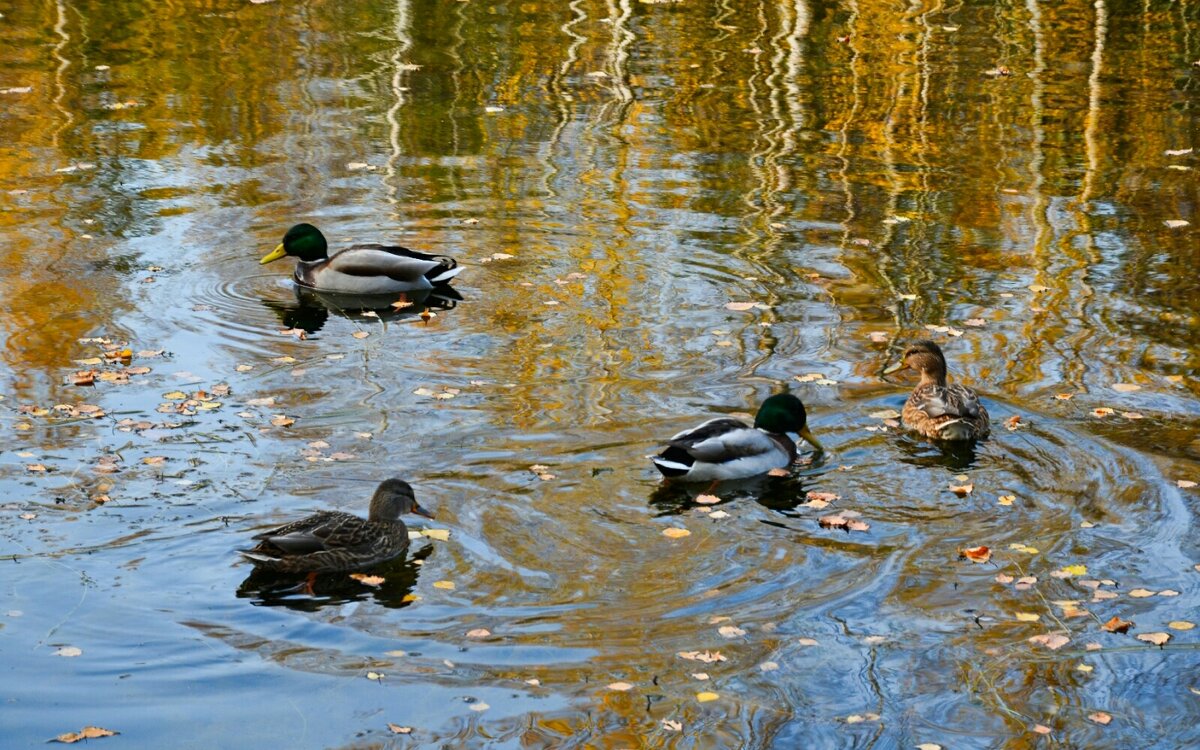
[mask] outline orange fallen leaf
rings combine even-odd
[[[974,487],[973,483],[969,483],[962,485],[950,485],[949,490],[960,497],[964,497],[972,493]]]
[[[1113,616],[1101,626],[1104,631],[1116,633],[1125,633],[1135,624],[1131,621],[1123,620],[1117,616]]]
[[[96,370],[85,370],[76,372],[72,377],[72,384],[78,386],[93,385],[97,374]]]
[[[390,731],[396,734],[410,734],[412,731],[412,727],[399,725],[392,723],[388,723],[387,726]]]
[[[357,331],[351,334],[353,338],[359,339],[363,339],[369,336],[371,334],[366,331]]]
[[[1098,418],[1103,418],[1109,416],[1114,413],[1114,409],[1107,407],[1099,407],[1092,410],[1092,415]]]
[[[1068,400],[1072,399],[1074,394],[1070,393],[1057,393],[1054,397],[1058,400]]]
[[[961,549],[959,551],[960,556],[977,563],[985,563],[989,561],[991,556],[991,551],[989,547],[985,546],[978,546],[976,547]]]
[[[786,477],[790,476],[790,472],[788,470],[781,468],[773,468],[767,472],[769,476],[780,477]]]
[[[352,573],[349,577],[366,585],[376,587],[386,582],[384,577],[358,573]]]
[[[690,535],[692,533],[688,530],[683,528],[673,527],[665,528],[662,533],[663,535],[673,539],[682,538]]]
[[[1004,422],[1006,427],[1009,431],[1014,431],[1024,426],[1025,426],[1019,415],[1014,415]]]
[[[77,733],[67,733],[61,734],[51,740],[59,743],[71,744],[82,740],[113,736],[120,734],[119,732],[98,727],[92,726],[87,726]]]
[[[1051,733],[1051,729],[1044,725],[1036,724],[1032,727],[1032,731],[1038,734],[1047,735]]]
[[[700,494],[693,500],[698,504],[706,505],[719,503],[721,499],[717,496],[708,494]]]
[[[806,492],[806,500],[811,501],[819,501],[829,503],[841,499],[840,495],[834,493],[811,491]]]
[[[1108,725],[1112,720],[1112,716],[1104,712],[1097,711],[1088,715],[1089,720],[1101,725]]]

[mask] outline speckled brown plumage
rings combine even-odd
[[[973,390],[962,385],[946,383],[946,359],[936,343],[926,340],[916,342],[905,351],[902,365],[921,372],[921,381],[907,399],[902,411],[903,424],[929,438],[952,441],[969,441],[987,437],[990,432],[989,418],[986,410]]]
[[[257,566],[269,570],[287,573],[316,573],[360,570],[404,554],[409,544],[407,526],[398,516],[410,512],[432,517],[417,504],[410,485],[399,479],[389,479],[380,484],[372,497],[368,519],[339,511],[321,511],[299,520],[257,534],[252,538],[260,542],[252,549],[240,551],[242,555]]]

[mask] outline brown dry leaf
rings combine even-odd
[[[1075,394],[1070,393],[1058,393],[1054,396],[1058,400],[1071,400]]]
[[[673,527],[669,527],[663,530],[662,534],[669,538],[676,539],[686,537],[692,533],[688,530],[683,528]]]
[[[71,380],[72,384],[78,386],[93,385],[98,373],[94,370],[85,370],[83,371],[78,371],[73,374]]]
[[[1190,225],[1189,221],[1181,219],[1169,219],[1162,222],[1167,227],[1172,229],[1185,227]]]
[[[28,471],[36,473],[43,473],[48,471],[48,469],[45,465],[41,464],[27,464],[25,468]]]
[[[167,457],[163,456],[150,456],[142,459],[142,463],[148,465],[161,465],[167,461]]]
[[[788,470],[781,468],[773,468],[768,471],[768,476],[781,477],[786,477],[790,476],[790,472]]]
[[[985,546],[976,546],[978,547],[967,548],[959,550],[959,556],[977,563],[985,563],[989,561],[992,553],[989,547]]]
[[[392,723],[388,723],[387,726],[390,731],[395,734],[411,734],[412,730],[412,727],[399,725]]]
[[[811,491],[806,492],[806,500],[811,502],[815,501],[819,501],[827,504],[841,499],[841,496],[834,493]]]
[[[1022,422],[1020,415],[1014,415],[1004,422],[1006,427],[1009,431],[1014,431],[1027,425]]]
[[[1126,633],[1134,624],[1133,622],[1124,620],[1115,615],[1101,626],[1104,631],[1116,633]]]
[[[87,726],[77,733],[68,733],[60,734],[51,741],[70,744],[83,740],[119,735],[119,732],[94,726]]]
[[[351,336],[357,339],[363,339],[369,336],[371,334],[366,331],[357,331],[353,333],[352,332]]]
[[[295,419],[281,414],[277,414],[272,416],[270,421],[272,425],[280,427],[288,427],[295,423]]]
[[[622,692],[627,691],[633,688],[632,684],[625,682],[618,681],[609,684],[605,687],[610,690]]]
[[[1136,639],[1142,641],[1150,643],[1161,647],[1169,641],[1171,637],[1167,632],[1152,632],[1150,633],[1141,633],[1136,635]]]
[[[383,584],[386,580],[384,577],[371,575],[360,573],[351,573],[349,577],[362,583],[369,586],[377,587]]]
[[[1050,650],[1056,650],[1070,642],[1070,638],[1060,633],[1047,633],[1031,637],[1026,640],[1031,643],[1044,646]]]
[[[949,490],[960,497],[964,497],[972,493],[974,487],[973,483],[969,483],[962,485],[950,485]]]
[[[1102,725],[1108,725],[1112,719],[1111,715],[1101,711],[1097,711],[1088,715],[1088,719],[1093,722]]]
[[[1111,415],[1115,412],[1112,408],[1106,407],[1099,407],[1092,410],[1092,415],[1097,418],[1103,418]]]

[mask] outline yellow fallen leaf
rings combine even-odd
[[[1019,612],[1014,614],[1018,621],[1025,622],[1036,622],[1040,620],[1040,614]]]
[[[379,681],[383,679],[386,674],[378,672],[372,671],[368,671],[366,675],[367,679],[375,681]]]
[[[1184,631],[1193,629],[1196,625],[1194,623],[1187,621],[1178,621],[1172,621],[1168,623],[1168,627],[1174,630]]]
[[[1118,382],[1111,385],[1112,389],[1121,392],[1133,392],[1141,389],[1140,385],[1129,383]]]
[[[164,456],[149,456],[142,459],[142,463],[149,465],[160,465],[166,462],[167,458]]]
[[[82,740],[119,735],[119,732],[98,727],[92,726],[87,726],[77,733],[65,733],[57,736],[51,740],[66,744],[71,744]]]
[[[663,535],[674,539],[688,536],[692,533],[687,529],[675,527],[669,527],[663,530]]]
[[[363,339],[369,336],[371,334],[366,331],[357,331],[351,334],[353,338],[359,339]]]
[[[1075,670],[1084,673],[1090,673],[1094,671],[1094,667],[1090,665],[1086,664],[1079,664],[1075,666]]]
[[[455,590],[455,585],[452,581],[442,580],[433,583],[433,587],[440,589],[449,590]]]
[[[614,682],[607,685],[607,689],[620,692],[627,691],[633,688],[632,684],[625,682]]]
[[[163,394],[163,398],[169,400],[184,400],[188,398],[187,394],[181,391],[176,390]]]
[[[419,533],[428,538],[443,541],[447,541],[450,535],[450,531],[446,529],[424,529]]]
[[[1086,565],[1080,564],[1075,564],[1073,565],[1065,566],[1061,571],[1068,576],[1082,576],[1087,574],[1087,569]]]
[[[1005,506],[1011,506],[1015,502],[1016,498],[1014,495],[1002,495],[998,497],[998,504]]]
[[[697,700],[702,703],[713,701],[719,699],[718,693],[705,691],[696,694]]]

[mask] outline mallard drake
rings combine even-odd
[[[321,231],[311,224],[301,223],[290,228],[279,245],[260,260],[260,264],[266,264],[289,255],[299,259],[294,272],[295,283],[317,290],[337,293],[369,295],[433,289],[438,285],[446,284],[462,270],[453,258],[416,252],[402,247],[373,244],[354,245],[329,256],[327,242]]]
[[[434,517],[417,504],[411,486],[401,479],[393,478],[381,482],[372,497],[367,520],[341,511],[321,511],[302,519],[260,533],[252,537],[260,543],[252,549],[240,551],[243,556],[260,568],[287,573],[309,573],[351,571],[375,565],[403,554],[409,545],[408,530],[400,516],[410,512],[430,518]]]
[[[777,394],[766,399],[759,408],[753,427],[735,418],[717,418],[675,435],[670,439],[668,448],[650,459],[665,477],[693,481],[716,481],[751,477],[766,473],[772,469],[788,467],[796,458],[797,446],[787,433],[796,433],[819,451],[824,449],[807,428],[805,407],[798,397],[790,394]]]
[[[969,441],[986,437],[990,430],[987,412],[972,389],[956,384],[948,385],[946,360],[939,346],[931,340],[921,340],[910,345],[903,354],[901,361],[885,369],[885,374],[908,368],[920,372],[920,381],[908,398],[902,410],[903,423],[909,428],[929,438],[950,441]]]

